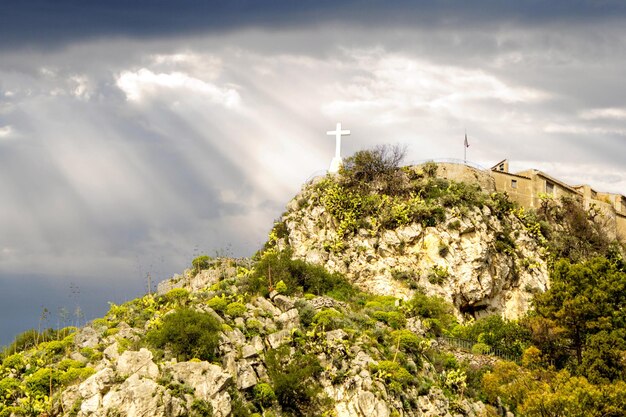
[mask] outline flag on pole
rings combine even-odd
[[[464,145],[466,148],[469,147],[468,138],[467,140],[467,135],[465,132],[465,136]]]

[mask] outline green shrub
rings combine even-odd
[[[163,297],[168,302],[174,303],[178,305],[182,305],[189,297],[190,294],[189,291],[183,288],[174,288],[166,293]]]
[[[85,380],[96,372],[93,368],[74,368],[70,368],[59,376],[59,383],[63,386],[68,386],[76,382]]]
[[[374,318],[385,323],[394,329],[398,329],[406,326],[406,318],[404,314],[400,312],[396,311],[376,311],[372,314]]]
[[[475,343],[472,347],[471,351],[475,354],[489,354],[492,350],[490,346],[485,343],[479,342],[480,343]]]
[[[97,329],[100,328],[108,328],[110,325],[110,321],[106,318],[97,318],[93,320],[92,319],[91,325],[92,327]]]
[[[210,261],[212,260],[209,256],[205,255],[201,255],[192,260],[193,274],[194,275],[200,272],[201,270],[208,269],[210,265]]]
[[[208,402],[200,399],[195,399],[191,406],[191,412],[190,417],[213,417],[213,409],[212,405]]]
[[[347,188],[360,190],[365,189],[369,190],[374,187],[384,194],[393,195],[397,194],[402,191],[402,181],[403,173],[399,167],[406,154],[406,148],[398,145],[392,146],[386,145],[382,145],[370,150],[362,150],[357,152],[352,156],[346,158],[340,171],[340,180]]]
[[[272,382],[277,400],[284,412],[292,413],[298,416],[321,415],[324,404],[319,397],[323,390],[318,380],[323,369],[315,355],[305,354],[298,351],[291,355],[289,347],[285,346],[275,350],[269,350],[266,355],[266,362],[270,378]]]
[[[187,360],[193,358],[197,358],[209,361],[215,359],[215,352],[218,345],[219,337],[219,333],[221,326],[217,319],[211,314],[201,313],[185,308],[174,312],[165,316],[161,327],[150,331],[147,336],[148,342],[158,348],[168,347],[180,360]]]
[[[275,289],[279,294],[286,294],[288,290],[287,287],[287,285],[281,280],[276,284]]]
[[[300,299],[295,302],[295,306],[299,313],[300,322],[305,328],[312,324],[315,316],[316,315],[316,311],[312,305],[305,301]]]
[[[420,278],[419,273],[413,270],[408,270],[395,268],[390,271],[393,279],[401,281],[406,282],[409,287],[410,288],[414,289],[419,287],[419,280]]]
[[[442,298],[434,296],[428,296],[422,293],[416,292],[411,300],[407,301],[406,308],[407,314],[411,316],[415,316],[423,318],[424,324],[428,325],[431,332],[438,336],[448,330],[456,323],[456,319],[453,314],[453,306]]]
[[[21,353],[17,353],[12,355],[8,356],[3,360],[2,365],[5,368],[9,369],[13,369],[19,372],[24,369],[26,363]]]
[[[365,309],[376,311],[392,311],[396,309],[398,303],[398,299],[392,296],[373,296],[370,300],[365,303]]]
[[[428,275],[428,280],[431,284],[436,285],[441,285],[449,278],[450,274],[447,268],[438,266],[439,265],[434,265]]]
[[[448,223],[447,228],[450,230],[460,230],[461,224],[459,220],[455,220]]]
[[[60,386],[60,378],[61,372],[57,370],[49,368],[39,368],[33,373],[25,378],[24,382],[28,390],[35,395],[49,395],[50,389],[54,390]]]
[[[80,354],[82,355],[89,360],[92,360],[96,352],[93,348],[89,347],[85,347],[80,349]]]
[[[248,319],[245,324],[246,328],[247,335],[249,336],[260,335],[263,330],[263,325],[259,320],[253,319]]]
[[[240,302],[232,302],[227,305],[225,312],[228,315],[232,317],[240,317],[244,315],[247,310],[246,305]]]
[[[8,406],[8,407],[0,409],[0,417],[10,417],[16,415],[21,415],[24,411],[22,407],[12,406]]]
[[[438,165],[433,161],[427,161],[421,165],[421,168],[424,173],[427,177],[434,178],[436,177],[438,169]]]
[[[229,304],[229,302],[225,295],[221,295],[223,296],[216,296],[206,302],[207,306],[216,311],[217,312],[225,312]]]
[[[456,326],[452,331],[454,336],[469,340],[476,342],[480,342],[504,354],[519,357],[530,344],[530,331],[518,323],[519,322],[506,320],[498,315],[494,315],[482,318],[466,326]]]
[[[262,408],[266,408],[271,407],[276,400],[276,395],[274,391],[270,385],[266,383],[259,383],[253,388],[254,398],[255,402]]]
[[[427,340],[419,336],[408,330],[404,329],[402,330],[397,330],[392,332],[391,335],[394,345],[396,345],[402,350],[406,352],[414,355],[418,355],[424,352],[426,348],[428,348],[429,344]]]
[[[40,346],[43,348],[46,355],[52,357],[64,353],[66,346],[65,342],[59,341],[53,341],[49,342],[43,343]]]
[[[308,263],[304,261],[291,259],[291,252],[287,250],[279,253],[271,252],[264,255],[256,265],[251,279],[247,284],[247,290],[252,289],[257,285],[262,287],[269,281],[266,277],[271,276],[273,283],[283,281],[286,286],[285,294],[290,295],[300,292],[321,295],[326,294],[343,301],[347,300],[356,293],[355,288],[340,274],[331,274],[321,266]],[[256,291],[263,290],[257,286]]]
[[[398,363],[391,361],[379,361],[378,364],[374,364],[370,365],[375,377],[385,382],[391,391],[397,393],[401,393],[409,383],[413,381],[413,378],[409,372]]]
[[[332,308],[328,308],[330,309],[325,309],[316,314],[313,318],[313,323],[320,325],[324,329],[328,331],[336,329],[341,328],[344,321],[344,315],[338,311]]]
[[[17,335],[12,343],[4,350],[7,352],[13,352],[24,351],[36,346],[37,342],[41,340],[40,334],[36,329],[31,329]]]
[[[59,370],[65,371],[69,369],[70,368],[84,368],[85,364],[83,362],[71,359],[65,358],[59,362],[57,366]]]
[[[3,401],[6,401],[6,403],[10,403],[16,399],[21,393],[21,387],[20,380],[11,377],[7,377],[0,380],[0,407]]]

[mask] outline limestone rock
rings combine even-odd
[[[281,314],[281,310],[275,306],[268,300],[262,297],[258,297],[253,300],[252,304],[260,308],[264,311],[268,313],[272,316],[277,316]]]
[[[163,295],[175,288],[182,288],[184,285],[183,277],[177,274],[171,279],[165,280],[161,282],[157,285],[157,295]]]
[[[283,218],[288,234],[286,240],[294,258],[311,261],[311,253],[325,253],[324,256],[314,256],[315,261],[330,271],[342,273],[352,282],[366,291],[408,299],[414,294],[414,288],[422,288],[427,294],[443,297],[457,308],[457,317],[462,318],[461,311],[472,314],[476,317],[496,313],[511,319],[518,318],[528,310],[534,292],[546,290],[548,283],[547,266],[537,241],[529,235],[521,221],[513,215],[496,218],[487,206],[470,208],[462,213],[454,207],[446,210],[447,220],[435,226],[425,228],[418,223],[408,224],[392,230],[361,229],[343,239],[343,249],[338,253],[326,250],[326,245],[336,239],[337,225],[321,204],[313,203],[287,211]],[[515,249],[504,251],[498,237],[506,230],[514,231]],[[320,201],[314,186],[305,186],[295,200]],[[478,182],[491,191],[492,184],[478,173],[472,173],[469,180]],[[451,175],[458,175],[453,166],[441,170]],[[277,295],[273,301],[285,312],[289,306],[281,306]],[[309,301],[316,308],[321,308],[317,298]],[[447,227],[456,221],[456,227]]]
[[[297,309],[293,308],[283,313],[277,318],[277,322],[281,324],[283,329],[290,330],[298,326],[299,326],[299,313]]]
[[[243,390],[250,388],[258,383],[258,379],[255,371],[250,363],[242,361],[238,364],[237,387]]]
[[[74,339],[77,347],[82,348],[89,347],[87,348],[92,348],[96,347],[99,342],[99,337],[97,332],[91,327],[84,327],[77,333]]]
[[[358,396],[358,406],[362,416],[367,416],[388,417],[390,414],[389,410],[383,401],[377,399],[373,393],[369,391],[361,391]]]
[[[103,352],[104,357],[110,361],[116,362],[119,357],[118,348],[119,347],[118,342],[114,342],[114,343],[108,346]]]
[[[115,378],[115,374],[111,368],[105,368],[92,375],[84,381],[78,386],[78,392],[82,398],[90,398],[104,391],[106,387],[110,386],[113,382]]]
[[[118,375],[125,376],[132,375],[145,376],[154,379],[158,378],[159,372],[158,366],[152,361],[153,356],[151,352],[145,348],[141,348],[139,352],[133,351],[126,351],[117,359],[116,368]]]
[[[288,341],[290,336],[290,332],[284,329],[277,332],[271,334],[266,337],[266,341],[269,347],[273,349],[277,349]]]
[[[294,308],[294,305],[293,301],[289,298],[283,295],[278,294],[272,298],[272,300],[276,306],[277,306],[284,312],[285,312]]]
[[[136,372],[122,384],[104,395],[101,405],[93,416],[104,417],[109,415],[138,416],[171,417],[185,416],[186,410],[181,399],[172,397],[167,390],[159,385],[153,380],[140,377]]]
[[[171,365],[171,371],[174,378],[179,381],[193,388],[195,396],[211,403],[216,417],[225,417],[229,415],[231,410],[229,394],[225,390],[232,381],[232,376],[228,373],[223,371],[221,367],[205,362],[184,362]]]

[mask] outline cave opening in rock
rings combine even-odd
[[[486,314],[482,314],[487,311],[488,305],[474,305],[464,304],[459,307],[459,310],[464,317],[471,317],[476,319]]]

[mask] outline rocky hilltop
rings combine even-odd
[[[626,404],[626,290],[626,268],[623,246],[606,238],[599,212],[585,209],[574,200],[546,201],[535,211],[523,210],[479,180],[457,181],[447,178],[436,164],[399,168],[397,154],[382,149],[351,156],[337,175],[323,177],[306,184],[274,226],[265,247],[252,259],[214,259],[200,255],[185,272],[159,284],[157,292],[110,308],[105,317],[93,320],[88,326],[26,331],[0,353],[0,417],[145,417],[277,417],[284,416],[383,417],[604,416],[625,416]],[[524,315],[533,301],[534,315]]]
[[[476,182],[456,182],[439,177],[437,164],[430,163],[425,165],[405,168],[392,178],[367,182],[367,188],[350,183],[353,173],[343,170],[339,175],[313,179],[288,205],[287,210],[277,223],[271,235],[270,246],[282,250],[289,250],[295,258],[322,265],[330,271],[341,273],[365,291],[409,299],[417,290],[442,297],[454,305],[460,315],[479,317],[495,313],[511,319],[520,317],[528,310],[534,293],[545,291],[548,285],[548,273],[545,250],[537,236],[537,231],[525,221],[523,210],[512,210],[512,205],[503,194],[488,193]],[[394,181],[392,190],[384,181]]]

